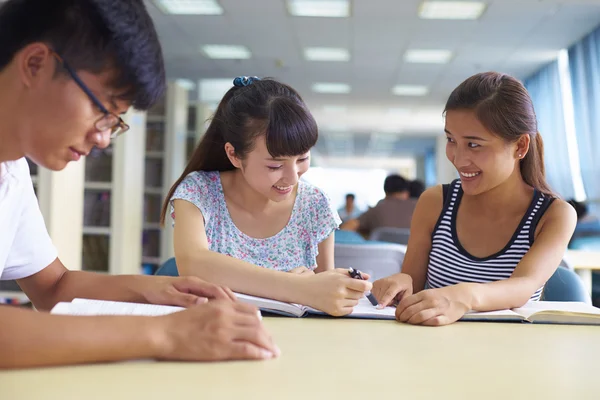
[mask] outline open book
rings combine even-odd
[[[51,314],[88,316],[99,315],[124,315],[147,316],[157,316],[164,315],[184,310],[184,308],[180,307],[160,305],[132,303],[111,301],[84,299],[77,298],[69,302],[61,302],[55,305],[51,310]]]
[[[121,315],[154,316],[165,315],[185,309],[181,307],[109,301],[76,298],[71,302],[60,302],[51,310],[52,314],[89,316],[96,315]],[[301,317],[310,314],[326,315],[325,313],[306,306],[278,301],[270,299],[235,293],[240,301],[251,304],[263,311],[294,317]],[[379,319],[394,319],[395,308],[390,307],[380,310],[373,306],[367,299],[363,298],[348,317]]]
[[[468,312],[460,321],[488,321],[492,322],[513,321],[517,321],[535,323],[558,324],[600,325],[600,309],[582,302],[572,302],[530,301],[522,307],[509,310],[505,310],[486,312]]]
[[[237,298],[243,302],[251,304],[257,307],[262,311],[292,317],[303,317],[311,314],[316,315],[327,315],[326,313],[307,306],[279,301],[260,297],[236,293]],[[354,308],[353,312],[345,317],[355,318],[376,319],[395,319],[395,307],[387,307],[383,309],[379,309],[372,305],[364,296]]]

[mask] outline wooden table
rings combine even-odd
[[[314,318],[295,319],[267,317],[265,322],[282,350],[280,359],[260,362],[189,363],[158,363],[150,361],[0,372],[0,398],[13,400],[24,399],[124,399],[165,400],[188,399],[253,399],[300,400],[341,399],[345,400],[438,399],[578,399],[600,399],[600,382],[597,371],[600,358],[600,326],[535,325],[516,323],[486,323],[464,322],[437,328],[412,326],[390,321]]]
[[[580,277],[589,293],[592,294],[592,270],[600,270],[600,252],[596,251],[578,250],[566,250],[565,259],[573,267],[575,271]]]

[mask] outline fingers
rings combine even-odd
[[[399,321],[407,321],[411,316],[420,311],[427,308],[423,300],[422,292],[415,295],[405,296],[400,302],[396,310],[396,316]]]
[[[380,293],[383,292],[383,294],[375,294],[375,296],[379,301],[379,307],[383,308],[387,307],[395,298],[399,292],[399,288],[393,285],[388,285],[387,287],[380,289]]]
[[[174,290],[169,297],[169,304],[175,306],[184,307],[186,308],[205,303],[209,301],[206,297],[202,297],[194,295],[195,294],[185,293]]]
[[[264,329],[253,327],[237,327],[233,335],[233,339],[236,343],[241,341],[249,343],[254,346],[258,347],[271,353],[271,357],[266,358],[271,358],[279,356],[280,352],[279,348],[274,344],[272,338],[268,335]]]
[[[237,302],[237,298],[232,290],[227,287],[222,287],[222,288],[229,299],[230,300],[235,302],[236,300]]]
[[[364,291],[358,291],[350,289],[347,288],[345,299],[354,301],[359,302],[357,301],[366,296]]]
[[[438,315],[428,320],[423,322],[421,325],[428,326],[438,326],[447,325],[451,323],[452,321],[445,315]]]
[[[231,297],[232,293],[228,288],[229,294],[225,288],[202,280],[196,277],[185,277],[183,278],[178,278],[173,285],[177,290],[181,292],[193,294],[200,297],[205,297],[214,299],[235,300],[235,296]]]
[[[372,284],[372,283],[365,280],[354,279],[352,278],[347,278],[349,279],[345,281],[345,284],[347,288],[355,291],[366,292],[371,290],[373,285]]]
[[[430,320],[439,315],[438,309],[431,308],[427,308],[417,312],[408,318],[405,322],[415,325],[422,324],[426,321]]]
[[[230,350],[228,359],[237,360],[257,360],[274,358],[274,354],[272,352],[248,342],[241,341],[232,343],[229,349]]]
[[[235,320],[234,322],[236,326],[243,327],[255,327],[260,325],[262,320],[258,317],[259,313],[252,314],[240,313],[236,315]]]

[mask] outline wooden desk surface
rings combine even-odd
[[[265,318],[265,322],[282,350],[282,356],[276,360],[261,362],[193,363],[138,362],[0,372],[0,399],[145,399],[175,400],[180,399],[296,399],[303,400],[324,399],[365,400],[418,399],[600,399],[600,382],[597,371],[600,360],[600,327],[506,323],[460,323],[438,328],[412,326],[389,321],[307,318]]]

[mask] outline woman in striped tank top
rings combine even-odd
[[[556,198],[545,181],[542,138],[538,132],[535,113],[528,92],[518,80],[503,74],[488,72],[469,77],[452,92],[445,107],[445,132],[448,140],[446,154],[461,177],[448,185],[429,188],[420,198],[413,215],[410,238],[401,273],[376,281],[372,292],[380,301],[380,307],[399,302],[395,316],[399,321],[427,325],[445,325],[460,319],[468,310],[487,311],[518,307],[530,300],[539,300],[544,285],[559,265],[576,224],[576,213],[568,203]]]

